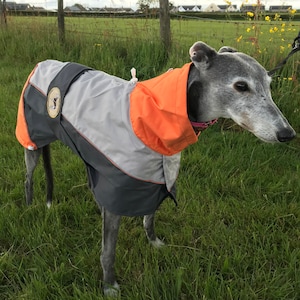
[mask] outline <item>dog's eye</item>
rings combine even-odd
[[[242,81],[239,81],[235,83],[234,86],[235,89],[240,92],[245,92],[249,90],[249,88],[247,83]]]

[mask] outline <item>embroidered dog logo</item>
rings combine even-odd
[[[61,94],[59,88],[55,87],[53,87],[48,94],[47,103],[47,109],[48,115],[52,118],[56,118],[60,111],[61,105]]]

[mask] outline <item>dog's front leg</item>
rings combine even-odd
[[[42,152],[42,149],[32,150],[25,149],[25,157],[26,173],[25,188],[26,202],[28,206],[32,203],[33,195],[33,174],[36,167],[39,161],[39,158]]]
[[[121,217],[117,215],[111,213],[104,208],[102,208],[102,242],[101,263],[103,271],[104,291],[105,296],[113,297],[117,297],[119,292],[119,286],[116,280],[114,266],[117,240]]]
[[[157,248],[158,248],[164,245],[164,242],[162,241],[156,236],[154,226],[154,222],[155,214],[151,214],[149,215],[145,215],[143,221],[144,228],[146,233],[146,235],[151,245],[152,245]]]

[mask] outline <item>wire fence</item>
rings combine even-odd
[[[226,45],[234,47],[251,55],[255,55],[257,59],[264,56],[264,53],[277,52],[283,55],[288,52],[292,42],[300,29],[300,22],[296,22],[291,20],[285,21],[279,18],[267,21],[265,19],[260,21],[252,20],[248,18],[241,21],[236,21],[229,19],[221,20],[217,20],[185,15],[173,15],[171,21],[172,43],[172,47],[178,50],[182,46],[190,45],[196,41],[201,40],[216,48]],[[151,43],[160,39],[159,23],[159,19],[139,15],[138,17],[133,15],[125,17],[115,16],[105,17],[88,17],[83,15],[74,17],[66,15],[65,20],[65,28],[66,38],[72,35],[79,39],[89,39],[95,44],[101,44],[103,40],[109,38],[116,41],[127,41],[129,44],[132,41],[139,40]],[[13,26],[17,29],[20,25],[23,29],[30,31],[34,27],[46,32],[42,34],[51,34],[57,31],[57,17],[53,16],[45,17],[22,17],[8,16],[8,26]],[[19,20],[28,21],[21,24]]]

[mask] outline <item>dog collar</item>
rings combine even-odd
[[[216,123],[217,123],[218,119],[216,119],[206,122],[195,122],[191,121],[191,124],[194,129],[194,130],[197,135],[201,132],[208,128],[210,126]]]

